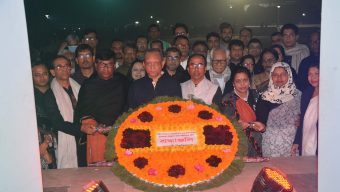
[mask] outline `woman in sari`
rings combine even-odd
[[[250,73],[248,69],[244,67],[237,67],[234,71],[231,76],[231,80],[233,84],[234,90],[228,93],[223,97],[222,102],[222,112],[226,114],[232,118],[236,118],[243,129],[247,137],[248,141],[248,157],[262,157],[261,141],[262,139],[261,132],[264,131],[264,124],[260,122],[256,121],[256,116],[254,111],[256,102],[256,98],[254,96],[254,90],[250,90],[250,81],[251,77]]]
[[[297,131],[292,149],[292,155],[297,154],[299,149],[299,154],[305,156],[312,156],[317,155],[317,149],[318,141],[317,143],[318,133],[318,121],[319,113],[318,115],[319,95],[319,66],[317,63],[311,65],[308,70],[308,81],[310,85],[303,92],[301,98],[301,111],[300,126]]]
[[[270,81],[267,90],[260,96],[256,106],[256,112],[257,120],[266,125],[266,130],[263,134],[262,147],[264,156],[272,157],[287,156],[291,156],[291,149],[297,129],[296,122],[300,113],[300,104],[301,92],[296,87],[293,81],[292,73],[289,64],[282,62],[277,62],[272,67],[270,73]]]

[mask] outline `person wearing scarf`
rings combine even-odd
[[[228,93],[223,97],[222,102],[222,112],[229,117],[237,119],[244,131],[248,140],[248,150],[247,157],[255,158],[258,157],[262,157],[262,137],[261,132],[263,132],[265,127],[263,123],[256,121],[255,106],[257,98],[255,97],[254,90],[250,90],[250,83],[251,75],[248,69],[242,66],[238,66],[240,67],[236,67],[231,77],[231,81],[233,85],[234,90]]]
[[[212,64],[212,68],[207,71],[206,74],[206,78],[212,82],[214,84],[220,87],[223,95],[231,90],[231,84],[232,83],[228,84],[230,78],[231,72],[231,71],[228,65],[228,59],[226,50],[221,48],[218,48],[213,51]]]
[[[303,91],[301,98],[301,111],[300,126],[296,134],[293,147],[292,148],[292,154],[296,154],[299,152],[300,155],[307,156],[313,156],[318,154],[318,131],[319,109],[319,65],[317,62],[309,66],[308,73],[308,81],[310,85]]]
[[[297,129],[296,123],[300,113],[300,104],[301,92],[296,87],[293,81],[292,73],[289,64],[282,62],[277,62],[272,67],[270,71],[270,78],[268,88],[260,97],[256,106],[256,112],[257,120],[266,125],[266,130],[263,134],[262,147],[264,156],[269,157],[277,157],[284,156],[286,157],[291,155],[291,149]]]
[[[78,98],[78,94],[80,87],[80,85],[70,77],[71,73],[71,65],[69,60],[63,56],[58,56],[52,61],[53,69],[51,69],[51,73],[54,77],[51,83],[51,90],[46,93],[46,97],[45,103],[47,107],[48,115],[52,121],[52,125],[58,130],[57,165],[58,169],[63,168],[77,168],[78,166],[77,157],[76,140],[74,136],[78,136],[78,132],[75,130],[75,126],[72,124],[73,120],[73,114]],[[58,109],[53,109],[56,105]]]

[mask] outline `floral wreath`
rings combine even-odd
[[[177,191],[204,190],[222,185],[236,175],[240,173],[244,165],[242,157],[246,155],[247,147],[246,139],[241,129],[237,124],[235,120],[230,121],[228,117],[220,113],[216,106],[209,106],[197,100],[185,100],[175,97],[158,97],[148,103],[134,110],[131,109],[118,118],[114,126],[119,128],[111,130],[107,140],[105,158],[108,160],[116,160],[112,168],[113,173],[126,183],[144,191]]]

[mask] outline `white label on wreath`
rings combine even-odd
[[[157,146],[161,147],[162,146],[180,146],[193,145],[197,144],[197,133],[194,131],[182,131],[178,132],[160,132],[156,133],[156,142]]]

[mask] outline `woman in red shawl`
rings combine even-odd
[[[261,132],[263,132],[265,128],[264,124],[256,121],[256,116],[254,111],[256,102],[255,91],[250,89],[250,80],[251,76],[249,70],[244,67],[237,67],[231,76],[231,81],[233,84],[234,90],[224,96],[222,100],[222,111],[230,117],[232,118],[236,118],[243,129],[248,139],[248,157],[262,157],[262,137]]]

